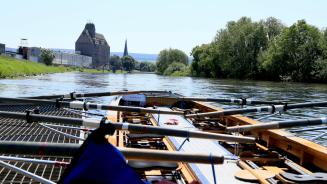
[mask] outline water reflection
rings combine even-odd
[[[250,81],[226,80],[218,80],[201,78],[181,77],[174,77],[160,76],[153,74],[97,74],[75,73],[64,73],[60,74],[53,74],[17,79],[6,79],[0,80],[0,96],[29,96],[36,95],[59,94],[74,91],[85,92],[109,90],[113,91],[120,90],[169,90],[189,96],[231,97],[245,97],[250,98],[272,100],[272,99],[302,101],[318,101],[327,99],[327,85],[319,84],[284,83],[272,82]]]

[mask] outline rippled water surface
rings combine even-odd
[[[195,96],[227,98],[234,98],[243,97],[262,100],[287,100],[293,102],[306,102],[327,100],[327,85],[319,84],[286,83],[274,82],[250,81],[224,80],[185,77],[173,77],[161,76],[153,74],[98,74],[76,73],[60,73],[17,79],[6,79],[0,80],[0,96],[13,97],[34,96],[56,94],[66,94],[73,91],[80,92],[131,90],[168,90],[182,94],[186,96]],[[281,115],[272,116],[263,120],[266,121],[315,117],[320,117],[327,116],[327,108],[307,108],[293,110]],[[301,132],[299,135],[310,139],[327,131],[327,129],[307,132]],[[107,103],[110,97],[105,98],[93,99],[98,102]],[[325,144],[327,136],[315,140],[321,144]],[[263,117],[264,115],[249,114],[249,116],[255,118]],[[225,104],[224,108],[231,108]],[[239,108],[235,104],[232,108]]]

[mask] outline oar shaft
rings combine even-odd
[[[200,163],[204,163],[208,164],[212,162],[216,164],[220,164],[223,163],[224,157],[220,155],[199,154],[195,153],[186,153],[174,151],[151,150],[130,148],[118,148],[127,160],[139,160],[154,161],[177,162],[185,162]],[[80,145],[79,144],[65,143],[56,143],[34,142],[26,142],[4,141],[0,141],[0,154],[15,154],[34,155],[38,155],[42,152],[42,155],[55,156],[67,156],[71,157],[76,152]]]
[[[175,151],[151,150],[141,149],[129,148],[119,148],[119,149],[128,160],[140,160],[155,161],[176,162],[182,162],[199,163],[203,163],[208,164],[212,163],[217,164],[222,164],[224,160],[224,157],[219,155],[213,155],[211,156],[208,154],[190,153],[186,153]]]
[[[48,104],[52,105],[57,103],[54,101],[38,99],[34,99],[22,98],[14,98],[4,97],[0,97],[0,102],[6,102],[15,103],[19,103],[36,104]]]
[[[299,103],[295,104],[275,105],[258,107],[255,107],[239,109],[233,109],[218,111],[209,112],[205,113],[201,113],[186,115],[187,118],[212,117],[218,117],[230,115],[241,114],[253,112],[268,112],[273,113],[279,111],[284,111],[298,108],[315,107],[326,107],[327,105],[327,101],[323,101],[324,102]]]
[[[184,112],[174,111],[168,111],[155,109],[143,108],[139,107],[121,106],[107,105],[91,103],[88,102],[74,101],[71,102],[61,101],[41,100],[37,99],[13,98],[10,98],[0,97],[0,102],[8,102],[21,103],[42,104],[47,104],[54,105],[62,107],[68,107],[76,109],[85,109],[85,110],[89,109],[108,110],[118,111],[135,112],[144,113],[165,114],[184,115]]]
[[[238,136],[222,134],[212,133],[199,131],[185,130],[169,128],[160,127],[137,125],[126,123],[112,123],[112,124],[116,129],[123,130],[128,130],[132,132],[149,133],[153,134],[169,136],[184,137],[194,138],[209,139],[224,141],[237,142],[244,143],[255,142],[255,138],[251,137]]]
[[[127,130],[135,132],[148,133],[169,136],[187,137],[194,138],[209,139],[225,141],[240,142],[253,142],[256,140],[251,137],[243,137],[230,135],[211,133],[207,132],[195,131],[184,130],[171,128],[158,127],[142,125],[135,125],[127,123],[113,123],[107,120],[107,122],[114,126],[118,130]],[[37,114],[29,114],[29,120],[32,122],[40,121],[45,122],[66,124],[78,126],[83,126],[93,128],[98,128],[100,124],[100,120],[92,119],[86,119],[63,117],[53,116]],[[8,112],[0,111],[0,117],[10,118],[23,119],[23,120],[27,118],[25,113]]]
[[[254,112],[261,112],[268,111],[272,108],[269,106],[265,107],[257,108],[250,108],[238,109],[234,109],[218,111],[204,113],[192,114],[186,115],[187,118],[191,118],[208,117],[218,117],[230,115],[239,114]]]
[[[124,95],[132,94],[149,93],[169,93],[166,91],[144,91],[140,90],[142,91],[125,91],[107,92],[102,92],[84,93],[73,93],[62,95],[49,95],[32,97],[28,97],[28,98],[35,99],[43,99],[60,98],[70,98],[75,99],[73,98],[88,97],[98,97],[107,96]]]
[[[301,126],[309,126],[316,125],[327,124],[327,118],[325,117],[323,118],[316,118],[301,120],[295,120],[283,121],[271,122],[263,123],[252,125],[237,126],[231,127],[226,128],[227,131],[232,132],[243,132],[255,130],[259,130],[261,131],[269,129],[277,129],[294,127]]]
[[[252,105],[259,104],[281,104],[286,102],[276,101],[264,101],[247,99],[243,98],[245,99],[240,98],[238,99],[230,98],[232,99],[222,98],[214,98],[196,97],[159,97],[162,99],[172,100],[183,101],[200,101],[209,102],[228,103],[234,103],[244,105],[249,105],[254,104]]]
[[[315,107],[313,106],[322,107],[327,107],[327,101],[322,101],[324,102],[308,102],[304,103],[290,104],[287,105],[287,109],[303,108],[308,107]]]

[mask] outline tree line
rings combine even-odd
[[[163,74],[167,74],[169,67],[173,69],[173,73],[177,71],[194,76],[216,78],[258,79],[263,80],[309,82],[327,82],[327,29],[321,30],[314,26],[309,24],[304,20],[300,20],[288,27],[279,20],[272,17],[265,19],[267,20],[253,21],[247,17],[243,17],[238,20],[228,22],[225,28],[218,30],[212,42],[194,47],[191,53],[193,60],[189,67],[185,61],[176,60],[176,54],[169,54],[177,51],[173,49],[167,49],[160,52],[157,63],[158,73]],[[173,60],[163,63],[163,62],[173,56]]]
[[[109,64],[109,68],[114,72],[115,72],[118,70],[124,70],[130,72],[134,70],[136,70],[144,72],[153,72],[156,70],[156,66],[154,63],[148,62],[141,62],[137,61],[131,56],[126,56],[120,57],[116,55],[112,55],[114,56],[110,56]]]

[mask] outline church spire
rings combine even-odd
[[[127,38],[125,41],[124,53],[123,56],[128,56],[128,52],[127,43]]]

